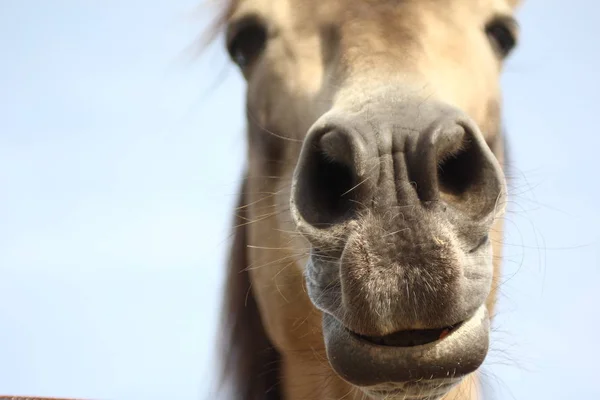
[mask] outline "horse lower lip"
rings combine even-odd
[[[330,363],[335,371],[344,379],[357,386],[371,386],[387,382],[407,382],[422,379],[439,379],[463,376],[476,370],[483,362],[487,354],[489,339],[489,320],[485,306],[481,306],[476,313],[441,340],[437,340],[424,344],[407,347],[383,346],[366,341],[348,331],[339,321],[330,315],[324,314],[323,328],[327,353]]]

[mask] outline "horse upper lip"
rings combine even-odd
[[[485,305],[482,305],[473,316],[458,326],[443,339],[410,346],[388,346],[376,344],[363,339],[347,330],[339,321],[329,314],[324,314],[323,329],[327,353],[331,365],[342,378],[357,386],[371,386],[387,382],[405,382],[423,379],[439,379],[463,376],[476,370],[483,362],[487,354],[489,341],[489,319]]]

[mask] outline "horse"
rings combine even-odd
[[[507,201],[506,140],[502,125],[500,77],[506,60],[518,43],[518,26],[515,16],[519,0],[223,0],[221,13],[216,19],[215,31],[224,32],[226,50],[246,82],[246,158],[233,220],[233,232],[224,294],[219,353],[222,362],[222,388],[228,388],[236,399],[422,399],[472,400],[481,398],[480,369],[490,347],[490,324],[494,311],[501,268],[503,223]]]

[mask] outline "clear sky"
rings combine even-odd
[[[206,398],[214,367],[212,356],[228,227],[244,156],[243,81],[219,46],[212,47],[201,59],[192,60],[186,50],[207,22],[207,9],[197,9],[198,0],[0,0],[0,393],[83,397],[120,400],[161,399],[197,400]],[[543,399],[600,398],[598,380],[600,314],[599,201],[599,134],[600,4],[592,0],[529,0],[518,15],[522,28],[522,47],[512,56],[503,76],[506,125],[509,133],[514,167],[513,197],[507,223],[505,276],[492,349],[484,370],[495,399]]]

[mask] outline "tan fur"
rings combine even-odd
[[[385,85],[408,81],[426,98],[436,98],[466,111],[478,124],[499,161],[504,161],[499,129],[500,79],[501,63],[493,53],[481,28],[494,13],[510,13],[518,1],[504,0],[239,0],[232,5],[226,21],[230,22],[254,12],[268,21],[271,36],[268,48],[256,63],[244,73],[248,83],[247,101],[249,117],[247,184],[243,200],[246,221],[242,221],[247,235],[247,270],[260,315],[268,337],[281,356],[281,394],[285,400],[324,399],[362,399],[365,395],[338,377],[328,364],[322,337],[321,316],[307,296],[302,275],[310,245],[295,229],[289,214],[290,182],[304,134],[316,119],[331,106],[351,108],[360,106],[354,102]],[[329,64],[324,59],[330,50],[323,39],[321,26],[338,26],[340,37],[336,49],[342,56],[338,63]],[[452,391],[446,400],[478,399],[476,376],[471,376]],[[494,288],[498,283],[503,226],[500,219],[493,228],[495,263]],[[495,288],[488,297],[487,306],[492,315],[496,298]],[[274,148],[279,155],[276,160],[264,148]]]

